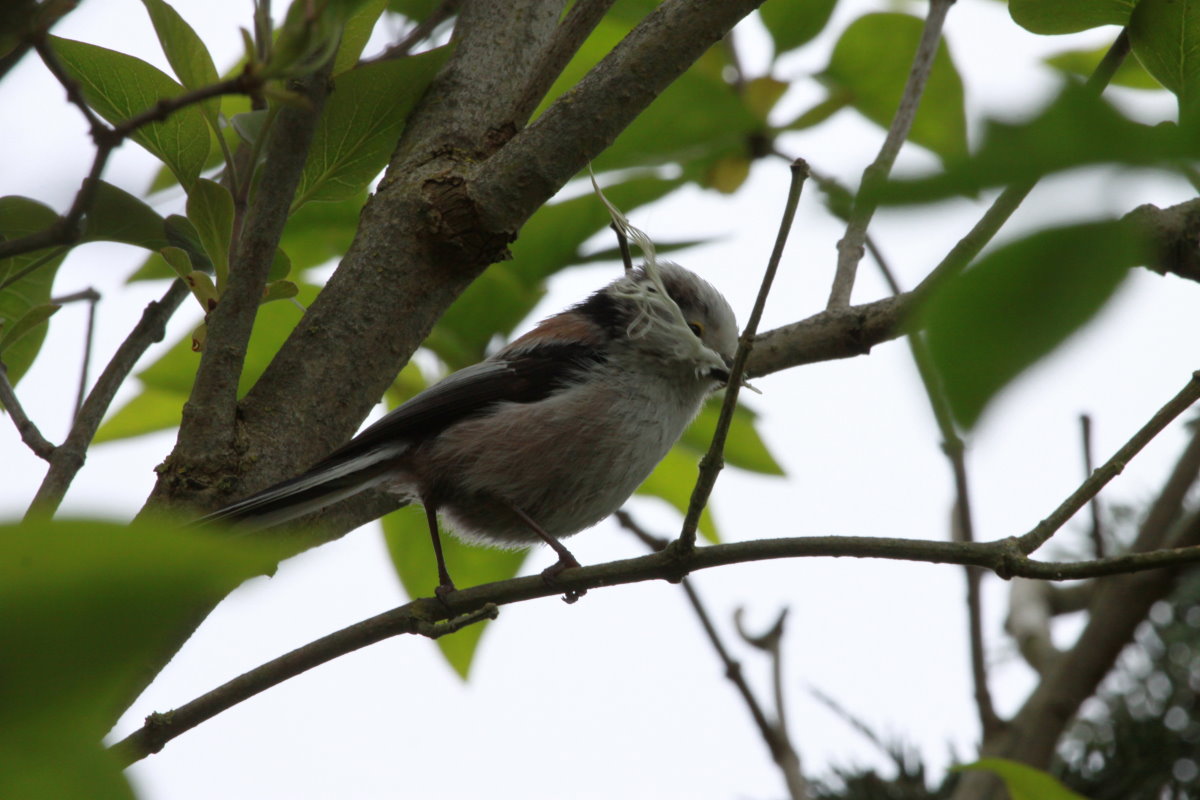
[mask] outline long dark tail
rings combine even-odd
[[[397,454],[393,447],[342,459],[326,459],[299,476],[274,485],[197,520],[196,524],[215,522],[233,522],[257,528],[267,528],[286,523],[315,512],[376,485],[386,479]]]

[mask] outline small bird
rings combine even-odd
[[[501,547],[518,547],[541,541],[553,547],[560,559],[542,574],[549,580],[564,569],[580,565],[559,540],[592,526],[616,511],[654,469],[697,414],[707,396],[727,382],[737,342],[736,318],[724,297],[709,283],[675,263],[654,262],[626,273],[578,304],[548,319],[481,362],[454,373],[405,402],[300,475],[259,492],[203,518],[263,528],[295,520],[369,488],[380,488],[425,508],[439,573],[438,597],[455,590],[446,566],[438,530],[438,514],[461,539]]]

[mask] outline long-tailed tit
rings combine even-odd
[[[698,412],[706,396],[726,382],[738,338],[734,314],[724,297],[710,284],[678,265],[660,261],[656,268],[632,270],[573,307],[550,318],[483,361],[452,374],[401,405],[302,474],[253,495],[204,518],[267,527],[293,520],[374,486],[424,505],[438,563],[441,595],[454,588],[441,553],[437,515],[462,539],[511,548],[544,540],[560,555],[546,576],[579,564],[558,540],[592,526],[618,509],[658,464]]]

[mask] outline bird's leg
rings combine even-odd
[[[558,539],[547,532],[523,510],[514,504],[502,499],[503,503],[527,525],[548,545],[558,554],[558,561],[542,572],[543,579],[549,584],[553,585],[556,581],[558,575],[566,569],[581,567],[578,561],[571,553]],[[563,600],[568,603],[573,603],[585,594],[587,590],[569,590],[563,595]]]
[[[435,594],[439,599],[443,599],[456,589],[447,569],[444,556],[438,527],[437,514],[437,508],[435,504],[423,500],[423,505],[425,509],[432,543],[437,563],[439,579],[439,584],[435,590]]]

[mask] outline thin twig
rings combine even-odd
[[[707,637],[723,666],[725,676],[737,689],[776,764],[781,770],[792,800],[803,800],[807,795],[806,783],[800,768],[800,759],[788,736],[782,692],[782,671],[777,640],[772,651],[775,683],[776,721],[771,721],[744,676],[740,662],[733,657],[724,643],[705,605],[689,579],[685,578],[680,581],[685,594]],[[617,521],[656,553],[669,546],[669,541],[648,532],[623,508],[614,513]],[[735,622],[741,632],[740,615],[735,615]],[[776,627],[781,637],[783,616]]]
[[[627,274],[633,270],[633,266],[631,253],[627,237],[622,229],[614,222],[609,225],[614,232],[618,241],[618,245],[624,267],[624,270]]]
[[[419,22],[397,43],[389,47],[382,53],[370,61],[379,61],[400,58],[408,55],[414,46],[431,35],[438,26],[455,14],[462,0],[444,0],[423,20]]]
[[[258,667],[174,710],[148,715],[145,725],[110,748],[119,761],[126,766],[150,754],[158,752],[172,739],[229,708],[275,685],[345,654],[385,639],[404,634],[415,634],[435,639],[487,619],[496,619],[499,610],[494,604],[485,606],[444,621],[429,621],[404,607],[364,621],[321,638]]]
[[[129,118],[110,128],[103,123],[87,104],[77,83],[66,72],[44,37],[33,44],[47,67],[65,89],[69,100],[78,107],[88,120],[97,149],[90,170],[67,213],[45,229],[18,238],[0,242],[0,259],[59,245],[74,245],[82,235],[82,221],[94,200],[99,181],[112,151],[138,130],[146,125],[166,119],[171,113],[220,95],[249,93],[261,86],[261,78],[247,72],[205,87],[160,100],[152,107]]]
[[[1104,464],[1096,470],[1057,508],[1031,530],[1017,539],[1021,553],[1030,554],[1039,548],[1081,508],[1115,477],[1122,472],[1125,466],[1147,444],[1178,416],[1200,398],[1200,370],[1193,373],[1191,379],[1176,396],[1171,399]]]
[[[872,537],[829,536],[760,540],[707,546],[683,555],[676,546],[641,557],[583,567],[563,573],[551,586],[538,574],[462,589],[444,599],[421,598],[340,631],[254,670],[159,720],[168,723],[187,709],[188,729],[239,702],[307,669],[361,647],[382,630],[404,631],[417,624],[436,624],[438,620],[454,620],[485,609],[490,603],[498,606],[561,594],[565,590],[595,589],[650,580],[676,581],[696,570],[771,559],[820,556],[880,558],[928,563],[968,564],[989,568],[1007,577],[1018,576],[1055,581],[1133,573],[1200,563],[1200,545],[1070,563],[1036,561],[1022,554],[1011,539],[993,542],[967,543]],[[136,760],[146,755],[154,738],[144,731],[119,744],[124,760]],[[183,731],[172,729],[168,739]]]
[[[55,450],[50,459],[50,467],[27,513],[26,518],[53,514],[85,460],[86,453],[104,416],[117,392],[124,383],[138,360],[150,345],[163,339],[167,321],[190,292],[181,280],[174,280],[162,299],[148,304],[140,320],[117,350],[83,403],[63,444]]]
[[[6,365],[0,360],[0,407],[7,411],[20,435],[23,442],[40,458],[49,461],[55,450],[55,446],[43,436],[34,422],[27,416],[16,395],[14,388],[8,378]]]
[[[685,552],[695,547],[696,532],[701,515],[714,486],[717,476],[723,467],[723,448],[736,406],[737,398],[758,327],[792,224],[802,188],[809,174],[808,165],[803,159],[796,159],[791,166],[791,180],[788,195],[776,240],[753,308],[739,342],[731,369],[724,400],[710,447],[701,461],[698,478],[689,502],[689,506],[677,544]]]
[[[1101,558],[1106,555],[1101,519],[1101,511],[1099,501],[1094,495],[1088,503],[1091,517],[1091,526],[1089,531],[1093,546],[1093,557]],[[1094,468],[1092,426],[1092,418],[1086,413],[1080,415],[1081,435],[1081,440],[1085,472],[1085,478],[1091,475]]]
[[[88,312],[84,342],[84,348],[77,395],[72,414],[72,420],[78,417],[84,400],[88,382],[94,337],[96,304],[101,299],[101,295],[94,288],[90,288],[68,295],[51,299],[52,303],[63,305],[84,300],[88,302]]]
[[[954,0],[931,0],[919,43],[902,97],[879,153],[873,163],[865,169],[855,201],[851,218],[844,235],[838,244],[838,263],[827,309],[848,307],[855,280],[857,267],[863,255],[866,232],[877,205],[873,198],[876,187],[886,180],[903,143],[907,139],[940,44],[943,25],[948,11]]]
[[[965,446],[954,425],[945,389],[938,377],[922,333],[916,330],[906,338],[943,442],[942,448],[950,464],[956,492],[952,521],[952,537],[955,541],[974,542],[975,537],[965,456]],[[997,713],[990,693],[984,634],[981,584],[982,572],[976,567],[967,566],[966,570],[969,649],[976,705],[985,741],[1002,728],[1003,722]],[[901,295],[902,289],[879,248],[868,239],[873,256],[894,294]]]

